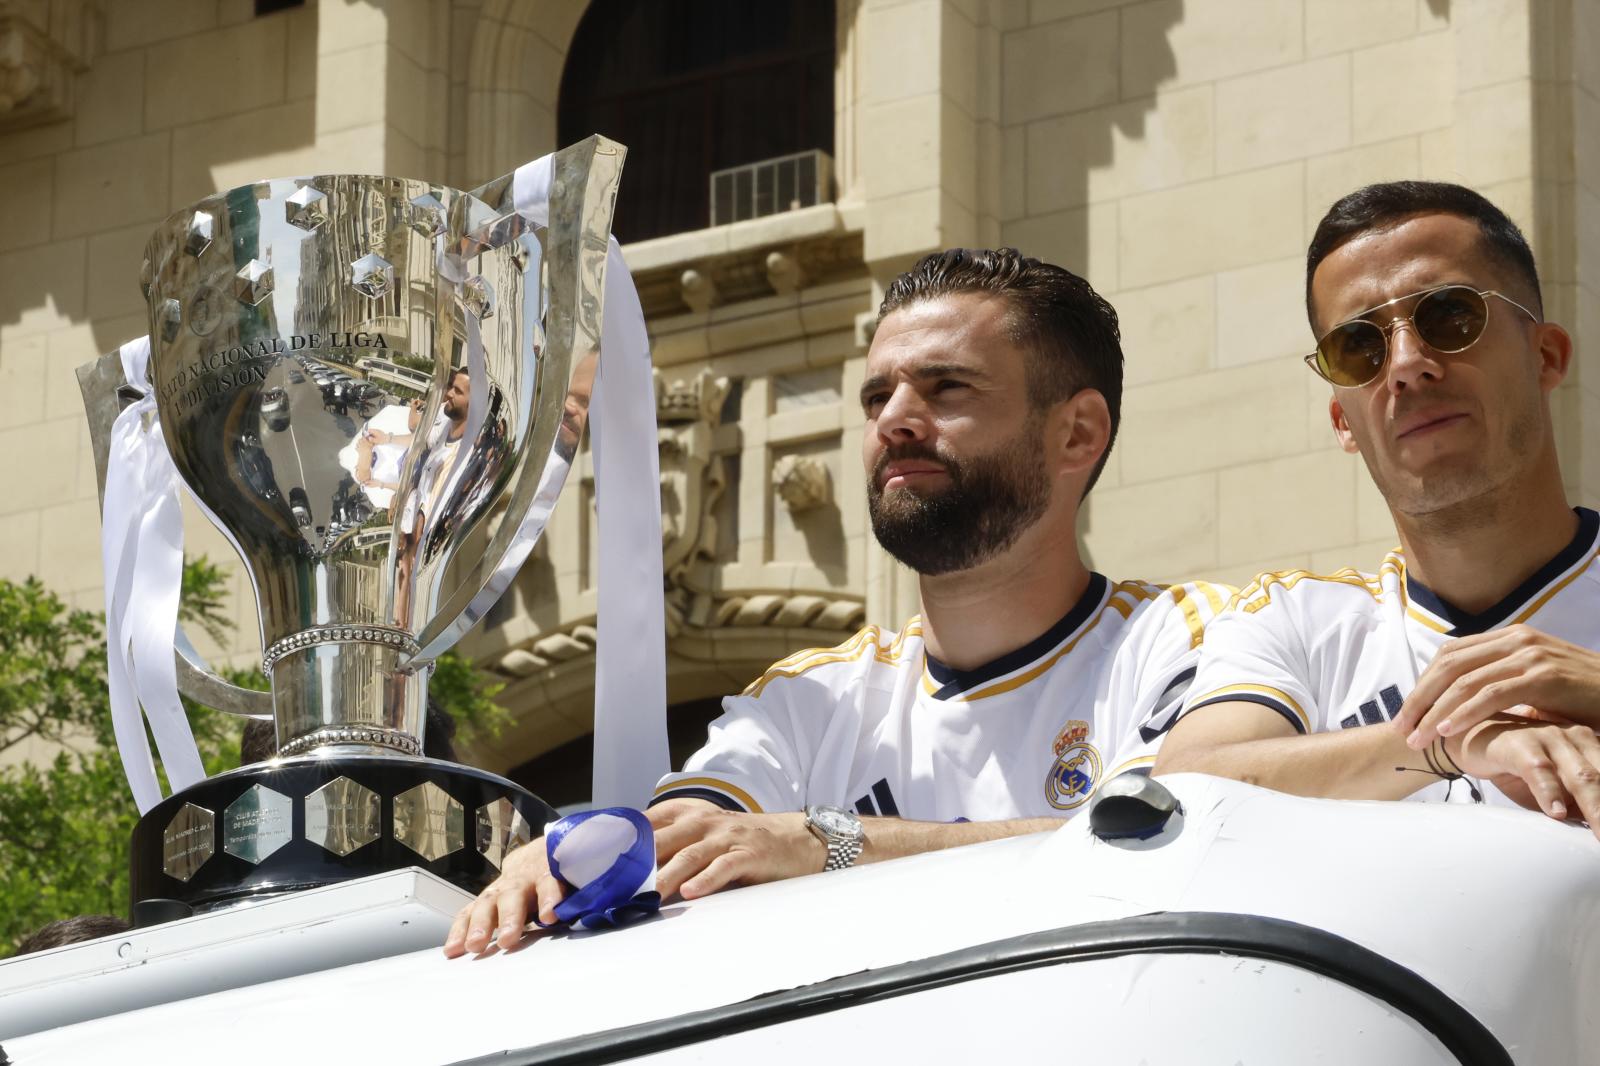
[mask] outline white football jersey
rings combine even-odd
[[[795,811],[820,802],[862,812],[930,821],[983,820],[1069,815],[1087,802],[1100,782],[1128,768],[1149,768],[1161,735],[1148,723],[1174,717],[1193,674],[1204,625],[1227,601],[1231,588],[1200,583],[1165,587],[1134,581],[1114,584],[1095,573],[1079,603],[1045,635],[985,666],[967,671],[952,670],[925,654],[920,619],[912,619],[898,635],[869,626],[836,648],[804,650],[776,664],[742,694],[724,700],[724,714],[711,725],[708,743],[657,786],[656,800],[691,796],[747,812]]]
[[[1407,575],[1405,557],[1398,549],[1387,555],[1375,575],[1348,569],[1327,576],[1298,571],[1264,574],[1242,590],[1208,628],[1198,670],[1181,714],[1212,704],[1239,701],[1270,707],[1301,733],[1357,728],[1388,722],[1395,716],[1420,675],[1446,641],[1523,622],[1562,640],[1600,651],[1600,514],[1579,508],[1579,532],[1568,546],[1500,603],[1477,615],[1458,610]],[[1434,783],[1415,798],[1468,800],[1469,789]],[[1477,783],[1486,798],[1511,803],[1490,785]]]

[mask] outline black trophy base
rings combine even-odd
[[[496,775],[463,765],[431,759],[375,755],[314,755],[250,765],[203,781],[164,800],[141,818],[132,835],[130,896],[138,925],[265,895],[317,887],[407,867],[420,867],[476,894],[496,877],[506,852],[539,834],[556,813],[535,795]]]

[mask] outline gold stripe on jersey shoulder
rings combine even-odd
[[[1168,586],[1135,580],[1128,580],[1114,584],[1106,605],[1118,612],[1125,620],[1130,617],[1135,607],[1141,602],[1157,598],[1167,590]]]
[[[1195,581],[1189,583],[1200,590],[1210,605],[1213,614],[1221,612],[1237,591],[1230,586],[1215,584],[1204,581]]]
[[[805,649],[778,661],[745,689],[743,695],[755,697],[760,695],[768,683],[776,679],[795,677],[819,666],[858,659],[870,652],[878,662],[892,665],[897,662],[902,653],[904,642],[911,637],[920,637],[922,633],[920,617],[913,617],[886,648],[881,641],[882,631],[875,625],[866,626],[846,641],[833,647]]]
[[[1552,598],[1584,573],[1600,554],[1600,549],[1596,549],[1567,574],[1545,590],[1541,595],[1521,610],[1506,624],[1519,624],[1525,622],[1536,613]]]
[[[743,805],[748,813],[757,814],[765,813],[760,805],[744,790],[718,778],[710,777],[691,777],[670,782],[657,788],[654,793],[656,797],[679,789],[692,788],[707,788],[725,793]]]
[[[1198,648],[1205,637],[1205,619],[1200,618],[1200,609],[1189,591],[1189,584],[1175,584],[1165,590],[1173,594],[1173,602],[1184,615],[1184,622],[1189,628],[1189,648]],[[1211,612],[1214,616],[1222,608],[1222,596],[1201,581],[1191,583],[1211,606]]]
[[[1211,691],[1191,701],[1189,705],[1196,707],[1209,701],[1217,701],[1219,697],[1237,694],[1251,694],[1264,695],[1278,700],[1291,709],[1299,718],[1308,734],[1314,732],[1308,715],[1296,700],[1281,690],[1271,686],[1253,683],[1241,683],[1224,686]]]
[[[1295,570],[1265,573],[1259,576],[1236,595],[1231,605],[1248,613],[1254,613],[1264,608],[1270,601],[1272,587],[1276,585],[1286,591],[1305,580],[1345,584],[1362,589],[1381,602],[1381,584],[1377,577],[1365,574],[1353,568],[1344,568],[1329,574],[1323,575],[1304,570]]]

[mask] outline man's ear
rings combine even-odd
[[[1552,322],[1538,324],[1539,377],[1542,390],[1547,394],[1553,391],[1566,377],[1570,363],[1573,346],[1571,335],[1561,326]]]
[[[1329,405],[1330,420],[1337,440],[1342,450],[1349,454],[1357,454],[1359,450],[1358,444],[1348,424],[1343,407],[1339,401],[1337,391],[1330,396]]]
[[[1098,389],[1084,388],[1057,405],[1052,420],[1054,430],[1050,458],[1055,464],[1054,475],[1083,473],[1091,470],[1108,448],[1111,437],[1111,416],[1104,396]]]

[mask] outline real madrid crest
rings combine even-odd
[[[1046,786],[1046,798],[1053,808],[1064,810],[1074,809],[1089,798],[1102,772],[1101,753],[1087,740],[1091,729],[1089,722],[1073,719],[1067,723],[1055,739],[1053,747],[1056,758],[1047,775]]]

